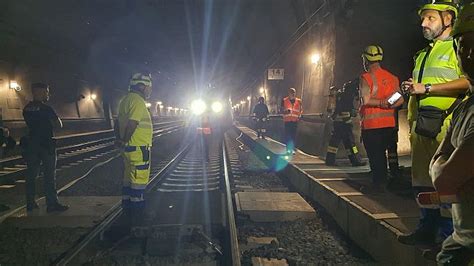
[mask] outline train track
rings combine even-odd
[[[69,189],[76,185],[80,181],[88,177],[91,172],[95,169],[107,164],[120,157],[120,151],[114,147],[113,139],[108,142],[97,145],[100,147],[93,147],[76,155],[70,155],[68,161],[75,161],[69,167],[77,165],[81,162],[99,160],[97,163],[92,164],[88,170],[84,169],[75,173],[79,175],[76,175],[69,177],[59,178],[57,182],[63,184],[56,190],[60,193]],[[161,127],[154,128],[153,137],[154,144],[161,136],[170,135],[180,130],[184,127],[183,122],[178,121],[173,123],[168,122],[161,124]],[[26,206],[23,202],[14,203],[9,203],[11,209],[0,215],[0,222],[4,221],[5,219],[22,211]],[[155,171],[162,169],[166,160],[160,161],[153,167]],[[23,193],[23,190],[15,190],[15,193]],[[63,160],[61,165],[67,166]],[[99,158],[100,157],[108,155],[102,159],[98,160]],[[45,197],[41,197],[36,200],[41,200]],[[41,174],[38,178],[42,178]],[[20,169],[24,171],[26,170]]]
[[[94,265],[107,264],[107,259],[116,256],[127,256],[138,247],[139,251],[133,255],[148,259],[150,264],[175,262],[179,263],[207,263],[225,265],[240,265],[240,260],[230,184],[231,172],[225,143],[215,140],[210,143],[209,160],[205,159],[201,143],[197,141],[188,144],[161,170],[152,170],[145,196],[147,202],[146,217],[141,225],[133,227],[130,236],[113,242],[101,238],[105,232],[116,225],[122,213],[122,209],[119,203],[110,210],[108,215],[77,243],[58,258],[54,264],[61,265],[90,263]]]
[[[57,138],[57,142],[59,142],[61,146],[57,149],[58,159],[57,166],[59,167],[93,156],[97,154],[113,152],[117,150],[114,146],[114,142],[115,138],[113,130],[107,130],[92,134],[82,134],[72,137],[61,137]],[[19,179],[25,176],[27,167],[22,156],[17,156],[5,159],[0,161],[0,185],[7,184],[13,184]],[[182,127],[184,123],[183,121],[173,121],[173,122],[154,123],[153,137],[158,137],[162,134]]]

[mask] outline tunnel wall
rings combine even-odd
[[[295,42],[290,49],[281,55],[269,68],[285,68],[285,80],[277,81],[271,81],[263,79],[256,83],[250,91],[251,100],[250,105],[247,101],[240,109],[240,115],[248,115],[259,96],[265,96],[271,113],[277,113],[281,99],[285,96],[289,87],[296,88],[298,97],[302,97],[305,114],[317,114],[322,113],[322,117],[327,117],[326,110],[328,99],[328,88],[333,85],[339,86],[363,73],[361,54],[365,46],[372,44],[379,44],[384,50],[384,58],[382,66],[400,78],[400,82],[410,77],[415,53],[426,45],[421,33],[417,11],[420,1],[404,0],[397,1],[397,5],[389,5],[384,1],[377,0],[327,1],[325,6],[310,20],[312,26],[305,35]],[[301,122],[298,129],[298,148],[312,154],[325,155],[332,127],[331,120],[323,119],[317,122]],[[399,112],[399,153],[405,154],[410,152],[406,114],[406,107]],[[354,120],[354,135],[361,152],[365,154],[363,146],[359,141],[360,137],[360,128],[358,119]],[[308,56],[315,51],[321,55],[321,60],[317,65],[313,65],[308,62]],[[325,1],[311,1],[303,3],[306,10],[315,10]],[[275,130],[282,130],[282,122],[272,121],[270,127]],[[346,155],[344,149],[339,149],[338,157]],[[262,86],[266,88],[264,94],[259,93]],[[307,11],[306,18],[311,15],[312,11]],[[241,100],[246,100],[247,94]],[[252,124],[247,120],[246,125]],[[279,133],[276,138],[280,139]]]

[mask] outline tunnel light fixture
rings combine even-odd
[[[151,107],[151,103],[147,102],[145,103],[147,104],[145,104],[147,108],[150,108]]]
[[[245,104],[245,101],[241,101],[240,104],[243,104],[241,105]]]
[[[174,109],[175,111],[179,111],[181,109],[176,107]]]
[[[157,101],[156,104],[162,106],[162,102],[161,101]]]
[[[321,58],[320,54],[318,53],[314,53],[310,56],[310,60],[312,64],[318,64]]]
[[[96,94],[90,94],[89,96],[89,100],[96,100],[97,96]]]
[[[218,113],[222,111],[223,107],[223,105],[219,102],[215,101],[217,102],[213,102],[211,106],[212,111],[216,113]]]
[[[261,86],[259,90],[261,94],[264,94],[265,90],[263,87],[262,88]]]
[[[18,83],[17,81],[13,80],[11,80],[9,85],[10,89],[14,89],[16,91],[21,91],[21,87]]]
[[[196,115],[200,115],[204,113],[206,111],[207,107],[206,103],[201,99],[196,99],[198,100],[194,100],[191,104],[191,109],[192,113]]]
[[[270,160],[271,158],[268,154],[266,157],[267,160]]]
[[[173,108],[174,107],[167,107],[167,108],[170,112]]]
[[[249,96],[248,95],[247,99],[250,103],[251,97],[252,96]]]

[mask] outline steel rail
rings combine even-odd
[[[114,149],[114,143],[115,137],[110,137],[92,141],[58,148],[58,166],[62,165],[79,160],[92,154]],[[0,175],[0,183],[5,182],[5,180],[14,179],[26,173],[26,168],[22,168],[12,172]],[[181,125],[176,125],[154,129],[153,134],[154,137],[160,136],[164,133],[177,129],[182,127],[182,123]],[[2,165],[7,164],[9,165],[3,167],[9,167],[24,163],[23,157],[19,156],[6,162],[2,162]],[[80,153],[65,157],[64,156],[65,154],[74,152],[76,151]],[[96,146],[96,147],[86,151],[81,152],[79,151]],[[167,122],[161,124],[171,124]]]
[[[52,265],[67,265],[89,244],[98,236],[113,224],[116,220],[121,215],[123,210],[121,206],[120,201],[109,210],[109,215],[97,225],[75,245],[70,249],[61,255]],[[162,178],[168,174],[175,166],[186,154],[189,150],[191,143],[189,143],[172,159],[158,172],[150,177],[150,182],[145,191],[148,192],[156,186]]]
[[[231,257],[231,264],[234,266],[239,266],[241,265],[239,245],[238,244],[237,229],[235,221],[233,199],[231,191],[230,180],[231,175],[229,169],[229,165],[230,163],[227,158],[228,156],[226,146],[226,142],[224,138],[222,149],[222,153],[224,173],[225,189],[225,193],[227,216],[227,223],[229,232],[228,233]]]
[[[230,249],[228,252],[229,258],[226,258],[231,265],[240,266],[240,253],[238,245],[237,230],[234,214],[234,208],[230,184],[231,173],[230,172],[230,163],[228,159],[226,143],[224,140],[222,143],[222,163],[224,179],[224,186],[226,215],[225,217],[228,234],[227,238],[228,242],[227,245]],[[102,233],[104,232],[119,218],[123,211],[119,201],[108,212],[109,214],[75,245],[60,256],[52,265],[67,265],[73,262],[74,258],[95,239]],[[146,189],[145,193],[148,193],[160,185],[163,180],[173,171],[186,156],[194,143],[190,142],[171,160],[158,172],[150,177],[150,181]]]

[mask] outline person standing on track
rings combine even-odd
[[[150,170],[150,153],[152,142],[153,127],[151,117],[146,105],[145,99],[149,98],[152,91],[152,80],[149,74],[136,73],[132,76],[129,86],[129,93],[121,101],[119,106],[118,121],[118,138],[116,143],[122,150],[124,169],[122,195],[122,205],[125,216],[132,226],[139,224],[143,221],[145,204],[144,193],[149,180]]]
[[[66,210],[70,207],[59,203],[57,194],[55,177],[57,157],[56,152],[56,144],[54,138],[54,129],[62,128],[62,122],[52,107],[46,104],[49,99],[49,85],[42,83],[33,83],[31,86],[33,100],[26,105],[23,110],[23,116],[28,129],[28,135],[21,138],[22,153],[27,165],[26,192],[26,205],[27,211],[32,211],[39,208],[35,200],[36,188],[36,179],[39,173],[41,164],[43,168],[44,193],[46,198],[47,212],[52,212],[57,211],[61,212]]]
[[[208,111],[206,111],[201,115],[200,120],[200,124],[198,128],[197,129],[199,139],[202,149],[203,157],[205,158],[206,162],[210,162],[210,149],[211,141],[214,131],[211,126],[211,122],[210,119],[211,113]]]

